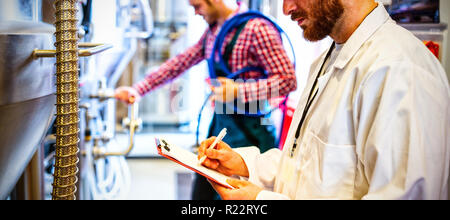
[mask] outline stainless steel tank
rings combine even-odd
[[[47,24],[30,21],[10,21],[0,20],[0,136],[0,199],[6,198],[20,177],[43,138],[50,125],[55,113],[55,94],[54,58],[44,59],[36,59],[32,56],[34,49],[43,49],[54,48],[53,41],[54,26]]]
[[[41,12],[42,0],[0,0],[0,21],[9,20],[16,20],[39,21],[41,18]]]

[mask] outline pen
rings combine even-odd
[[[225,127],[219,134],[218,136],[212,144],[208,149],[214,149],[217,144],[221,141],[222,141],[224,137],[225,137],[227,133],[227,129]],[[203,164],[207,157],[205,154],[199,161],[200,166],[202,164]]]

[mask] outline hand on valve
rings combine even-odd
[[[139,102],[141,100],[141,96],[137,90],[131,87],[121,87],[115,90],[115,98],[129,105]]]

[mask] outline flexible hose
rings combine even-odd
[[[78,145],[80,140],[79,137],[79,87],[78,64],[78,45],[77,8],[78,0],[55,0],[55,11],[56,20],[55,24],[56,30],[55,34],[56,38],[56,71],[57,89],[56,93],[57,97],[56,108],[57,106],[56,123],[56,141],[55,164],[52,198],[54,200],[75,200],[76,187],[78,170],[77,166],[79,161],[78,155],[79,151]]]

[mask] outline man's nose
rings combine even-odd
[[[284,0],[283,5],[283,13],[286,15],[291,15],[295,10],[296,12],[297,6],[296,8],[295,0]]]

